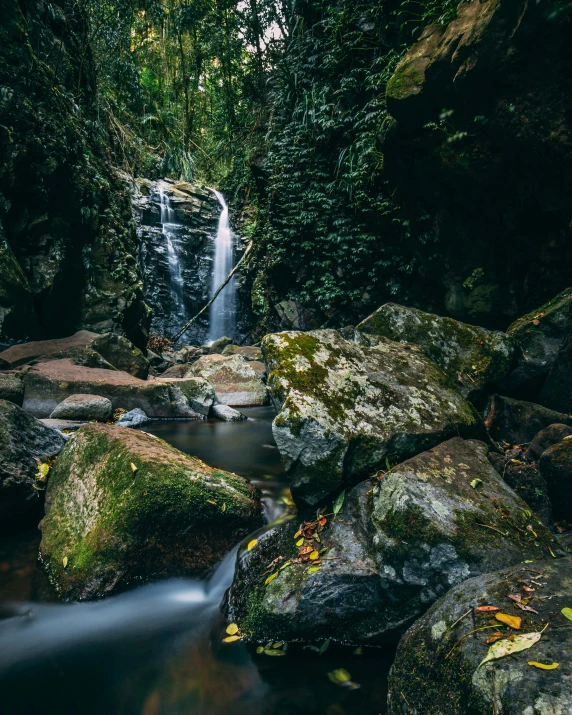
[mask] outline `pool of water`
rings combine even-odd
[[[290,647],[286,656],[275,658],[257,654],[244,643],[222,644],[225,629],[219,606],[232,579],[237,550],[228,555],[209,580],[173,579],[140,587],[103,601],[75,604],[59,604],[36,562],[39,535],[35,530],[0,541],[0,713],[11,715],[378,715],[385,712],[387,674],[394,650],[364,649],[362,654],[332,644],[322,656],[299,645]],[[199,457],[209,464],[241,474],[255,483],[262,491],[268,520],[274,520],[292,506],[271,430],[272,408],[254,408],[244,411],[250,419],[242,423],[161,421],[144,428],[184,451]],[[344,667],[361,687],[352,690],[331,684],[327,673]]]

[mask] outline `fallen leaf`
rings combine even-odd
[[[535,319],[531,322],[536,326],[538,326],[540,323],[541,322],[537,319]]]
[[[67,568],[68,562],[68,557],[66,556],[64,556],[62,560],[63,567],[64,569]]]
[[[222,511],[225,512],[226,512],[227,507],[226,503],[223,503],[222,507]]]
[[[138,471],[138,467],[132,462],[131,461],[130,465],[132,472],[135,473]]]
[[[279,567],[279,571],[281,571],[288,567],[292,565],[292,561],[287,561]]]
[[[554,662],[550,664],[546,664],[535,661],[528,661],[528,665],[531,666],[544,670],[553,670],[559,667],[559,663],[555,662]]]
[[[537,632],[516,635],[498,641],[490,646],[488,653],[478,666],[479,667],[485,663],[515,653],[528,649],[541,639],[541,633]]]
[[[229,643],[234,642],[242,639],[242,636],[238,635],[230,635],[232,636],[225,637],[222,642]]]
[[[309,555],[310,560],[314,561],[318,559],[319,557],[319,552],[315,550]]]
[[[235,635],[238,633],[239,629],[238,625],[236,623],[232,623],[227,626],[226,631],[227,634],[233,636],[231,635]]]
[[[356,648],[353,653],[355,655],[363,655],[363,648],[360,646]]]
[[[319,566],[315,566],[317,567],[311,567],[309,570],[310,573],[313,573],[319,571],[321,567]]]
[[[298,530],[294,535],[294,537],[292,538],[296,539],[303,534],[301,530]]]
[[[520,594],[514,594],[512,595],[508,595],[508,598],[515,602],[518,607],[522,610],[534,613],[538,616],[538,611],[527,605],[528,603],[528,599],[522,602],[522,598]]]
[[[276,572],[267,577],[267,578],[264,583],[264,585],[267,585],[272,581],[278,576],[278,572]]]
[[[520,629],[522,624],[522,618],[499,612],[495,614],[495,618],[501,622],[515,629]]]
[[[252,550],[257,543],[257,539],[253,539],[248,543],[247,548],[248,551]]]
[[[304,541],[304,539],[302,538],[298,540],[295,545],[298,547],[301,547],[303,545]]]
[[[567,607],[566,607],[561,610],[562,615],[564,615],[568,620],[572,621],[572,609]]]
[[[50,469],[50,465],[47,463],[40,463],[38,466],[38,470],[35,476],[37,480],[43,482],[47,481],[47,479]]]
[[[523,590],[524,590],[529,593],[532,593],[536,591],[537,590],[526,585],[524,585],[522,586]]]
[[[334,515],[337,515],[340,511],[343,505],[345,498],[345,490],[343,490],[338,496],[335,501],[333,505],[333,509],[332,510]]]
[[[483,483],[483,480],[478,478],[473,479],[470,484],[473,489],[475,489]]]
[[[494,612],[499,610],[499,608],[495,606],[489,605],[482,605],[484,606],[479,606],[475,608],[476,611],[481,612]]]
[[[209,503],[215,505],[217,505],[217,502],[212,500],[205,500]]]
[[[323,516],[319,518],[319,524],[322,528],[323,527],[325,526],[327,522],[327,518]]]
[[[487,640],[487,643],[493,643],[502,638],[503,638],[503,633],[499,631],[497,631],[491,635]]]
[[[340,668],[328,673],[328,679],[335,684],[341,684],[346,683],[351,681],[351,676],[347,670]]]

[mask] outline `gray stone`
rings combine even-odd
[[[379,338],[379,344],[373,347],[362,347],[345,340],[333,329],[305,333],[287,332],[265,336],[262,347],[269,373],[268,384],[271,397],[278,412],[273,424],[273,434],[290,479],[292,494],[297,503],[315,504],[336,491],[385,466],[386,460],[397,462],[460,432],[465,435],[476,429],[480,422],[473,408],[456,390],[443,372],[416,347]]]
[[[116,425],[123,427],[136,427],[148,423],[152,421],[142,409],[137,408],[125,413],[117,420]]]
[[[24,394],[24,386],[21,374],[13,372],[0,372],[0,399],[9,401],[21,406],[23,402]]]
[[[572,603],[572,557],[557,560],[540,561],[530,565],[520,564],[468,580],[457,586],[435,604],[401,639],[389,679],[388,714],[395,715],[489,715],[495,713],[510,715],[563,715],[572,712],[572,690],[567,658],[572,648],[572,630],[560,610]],[[497,629],[507,638],[512,633],[489,613],[477,612],[475,608],[484,605],[492,605],[507,613],[522,617],[521,629],[513,635],[543,632],[538,641],[529,649],[481,665],[489,650],[488,637]],[[522,589],[525,583],[534,591],[530,605],[537,612],[514,610],[509,596],[520,595],[524,599],[530,595]],[[547,671],[528,665],[529,661],[561,664],[556,669]]]
[[[232,422],[235,421],[243,421],[247,419],[245,415],[231,407],[227,405],[219,404],[215,404],[212,408],[212,412],[213,416],[220,420]]]
[[[264,366],[255,362],[247,362],[240,354],[227,357],[216,354],[201,357],[192,367],[192,374],[209,381],[213,386],[219,403],[237,407],[264,405],[268,402],[268,394],[262,377],[264,370]]]
[[[233,342],[231,338],[224,336],[219,338],[212,343],[209,348],[209,354],[222,354],[223,350]]]
[[[49,417],[52,419],[62,419],[84,421],[94,420],[104,422],[111,420],[113,416],[113,407],[111,402],[108,398],[90,394],[73,394],[68,397],[57,405]]]
[[[41,508],[41,503],[35,477],[39,463],[47,462],[51,458],[59,453],[66,441],[61,433],[46,426],[11,402],[0,400],[0,525],[22,522],[28,524],[29,520],[37,517]]]
[[[486,409],[485,424],[491,436],[498,441],[502,440],[512,445],[522,445],[530,443],[539,432],[550,425],[557,423],[568,425],[572,425],[572,418],[565,414],[554,411],[534,403],[512,399],[504,396],[494,395]]]

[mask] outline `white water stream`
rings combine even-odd
[[[171,207],[169,199],[165,192],[165,186],[160,182],[158,186],[160,198],[161,218],[162,230],[167,252],[170,283],[170,294],[172,303],[171,312],[182,319],[186,319],[186,314],[183,296],[183,280],[180,261],[177,250],[176,229],[181,226],[176,220],[176,216],[175,212]]]
[[[210,296],[212,296],[227,277],[234,265],[234,241],[229,222],[229,209],[221,193],[213,190],[222,208],[218,226],[215,247],[214,267],[212,275]],[[236,317],[236,285],[234,276],[218,296],[210,308],[209,329],[209,341],[211,342],[222,336],[234,337]]]

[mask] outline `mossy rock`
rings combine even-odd
[[[200,358],[192,366],[191,373],[207,380],[213,385],[219,403],[235,407],[241,407],[265,405],[268,401],[268,393],[262,376],[264,368],[262,364],[255,361],[248,361],[238,354],[227,356],[212,354]]]
[[[397,637],[438,598],[464,579],[512,564],[564,554],[554,536],[531,514],[526,504],[506,485],[487,460],[487,447],[482,442],[455,438],[395,467],[379,480],[366,480],[349,491],[339,516],[332,518],[332,503],[326,504],[327,522],[315,547],[320,553],[320,569],[312,571],[313,561],[300,561],[296,545],[300,521],[316,519],[315,510],[305,512],[259,537],[254,548],[239,555],[235,579],[228,599],[229,617],[238,623],[246,638],[261,643],[273,640],[317,640],[329,638],[348,644],[380,643]],[[278,575],[266,583],[272,572]]]
[[[144,581],[175,576],[202,576],[242,538],[262,524],[260,502],[254,489],[245,479],[233,474],[209,467],[197,459],[186,455],[159,439],[145,433],[108,425],[88,425],[79,430],[69,441],[55,465],[49,478],[46,501],[46,515],[41,524],[42,536],[40,556],[51,580],[64,598],[80,600],[105,596]]]
[[[394,715],[488,715],[495,713],[510,715],[561,715],[572,712],[572,692],[568,659],[572,646],[572,631],[561,610],[572,604],[572,557],[514,566],[468,580],[457,586],[435,604],[402,638],[389,679],[388,714]],[[507,638],[512,631],[489,613],[474,610],[483,605],[491,605],[510,615],[518,615],[522,620],[521,629],[511,633],[516,637],[528,633],[542,633],[539,640],[529,649],[480,665],[491,647],[486,641],[499,630]],[[517,610],[509,597],[520,593],[525,600],[527,593],[522,589],[525,584],[534,592],[530,605],[536,612]],[[556,669],[546,670],[530,665],[529,661],[548,665],[558,663]]]
[[[271,397],[279,413],[273,422],[273,433],[289,476],[293,496],[297,503],[312,505],[385,465],[387,459],[394,463],[427,449],[455,434],[466,434],[477,428],[479,420],[473,408],[460,394],[439,367],[414,346],[378,338],[374,347],[360,346],[344,339],[334,330],[303,332],[286,332],[265,336],[262,347],[269,373],[268,384]]]
[[[357,330],[369,335],[384,336],[395,341],[409,342],[415,344],[453,380],[457,382],[457,389],[465,396],[470,398],[475,397],[490,383],[498,383],[510,370],[514,350],[511,338],[503,332],[489,330],[460,322],[451,318],[439,316],[409,307],[388,303],[381,307],[357,326]]]

